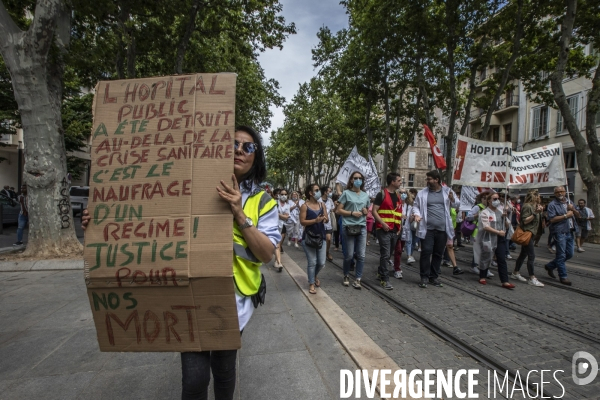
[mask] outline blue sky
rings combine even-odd
[[[280,85],[280,94],[289,102],[296,92],[300,84],[309,80],[316,72],[312,65],[311,50],[318,42],[316,35],[320,27],[327,26],[334,32],[346,27],[348,21],[344,7],[340,5],[338,0],[279,0],[283,5],[282,13],[287,22],[295,22],[297,34],[290,36],[283,46],[283,50],[275,49],[266,51],[258,57],[267,77],[276,79]],[[274,115],[271,122],[271,130],[283,125],[284,117],[282,108],[271,108]],[[266,143],[269,143],[270,130],[264,138]]]

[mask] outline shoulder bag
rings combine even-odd
[[[521,222],[517,227],[514,232],[511,239],[513,243],[523,246],[527,246],[529,243],[532,237],[532,232],[528,231],[524,231],[521,226],[523,223],[523,218],[521,218]]]
[[[321,249],[323,244],[323,238],[321,233],[314,232],[311,228],[313,225],[305,228],[305,235],[304,242],[306,246],[317,249]],[[323,211],[321,205],[321,210],[318,215],[321,215]]]

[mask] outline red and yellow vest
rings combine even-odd
[[[394,228],[399,231],[402,223],[401,221],[402,213],[402,202],[399,198],[395,208],[394,207],[391,195],[386,188],[381,192],[385,194],[384,198],[377,212],[382,220],[393,230]],[[383,225],[376,221],[376,228],[381,229]]]

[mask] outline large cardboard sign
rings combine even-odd
[[[232,182],[236,74],[200,74],[101,82],[97,85],[94,106],[94,126],[92,134],[90,195],[88,206],[92,219],[86,232],[84,255],[88,293],[102,351],[193,351],[240,348],[240,344],[232,274],[232,218],[229,205],[220,199],[215,189],[221,181]]]
[[[378,174],[373,160],[370,155],[368,160],[366,159],[359,154],[356,145],[352,150],[348,158],[340,170],[336,178],[336,182],[341,184],[344,188],[348,182],[351,174],[355,171],[359,171],[365,176],[365,184],[364,189],[373,199],[382,190]]]
[[[561,143],[541,147],[521,152],[512,151],[512,142],[488,142],[460,136],[457,141],[457,147],[454,166],[453,184],[497,188],[501,187],[520,188],[532,188],[548,186],[557,186],[566,184],[566,176]]]

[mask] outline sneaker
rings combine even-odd
[[[496,261],[492,261],[491,264],[493,267],[497,267],[497,265],[498,265]]]
[[[24,244],[22,241],[19,241],[15,243],[14,242],[13,246],[20,246]]]
[[[283,268],[283,265],[277,262],[276,261],[273,265],[273,266],[277,271],[278,272],[282,272]]]
[[[287,244],[287,246],[291,246],[291,243],[288,239]]]
[[[394,274],[394,278],[399,279],[403,279],[402,272],[403,271],[395,271]]]
[[[447,267],[452,267],[451,263],[449,262],[451,261],[444,260],[441,265]]]
[[[520,273],[513,273],[509,276],[513,279],[520,280],[518,281],[526,282],[527,280],[527,279],[523,277]],[[537,279],[536,280],[537,282]]]
[[[343,283],[343,285],[348,287],[349,285],[349,278],[348,276],[344,276],[343,281],[342,285]]]
[[[361,279],[357,279],[353,282],[352,286],[356,289],[361,290],[362,288],[361,283]]]
[[[380,283],[381,287],[386,290],[392,290],[393,288],[393,287],[389,282],[385,281],[382,280]],[[359,287],[357,288],[360,288],[360,284],[359,282]],[[356,286],[355,287],[356,289]]]
[[[393,267],[393,261],[392,260],[388,260],[388,265],[392,267]]]
[[[295,242],[294,246],[295,248],[299,248],[299,246],[297,242]]]
[[[478,267],[472,267],[471,269],[471,273],[472,272],[476,274],[479,274],[480,272],[480,271]]]
[[[507,254],[506,257],[506,259],[513,259],[513,257],[509,254]]]
[[[464,273],[464,271],[458,267],[455,266],[453,269],[453,275],[459,275]]]
[[[431,284],[435,286],[436,287],[443,287],[443,284],[437,279],[430,279],[429,282],[429,284]]]
[[[410,256],[409,258],[408,256],[407,263],[407,264],[411,264],[415,262],[416,261],[414,257]]]
[[[483,285],[486,285],[487,283],[486,279],[482,278],[480,280],[479,278],[479,283]]]
[[[517,246],[516,245],[512,245],[508,248],[510,249],[508,250],[515,251],[517,250]]]
[[[528,283],[530,285],[538,287],[544,287],[544,283],[543,285],[537,278],[533,278],[529,280]]]
[[[377,238],[375,241],[376,244],[379,244],[379,242]]]
[[[548,251],[553,254],[555,254],[555,248],[554,246],[552,247],[548,247]]]
[[[488,270],[487,273],[487,278],[495,277],[494,276],[494,274],[492,272]]]
[[[549,269],[548,265],[545,265],[544,267],[548,274],[551,278],[556,279],[556,277],[552,269]]]
[[[421,288],[427,288],[427,282],[426,280],[422,280],[419,284],[418,286]]]
[[[577,248],[577,251],[581,253],[581,252],[585,252],[585,251],[582,247],[578,247],[580,248]]]

